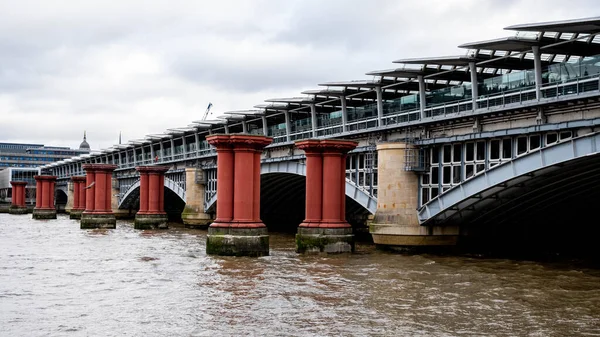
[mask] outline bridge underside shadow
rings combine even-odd
[[[270,231],[296,233],[298,226],[305,219],[305,212],[306,180],[305,176],[288,173],[270,173],[261,175],[261,219]],[[346,195],[346,218],[356,231],[365,228],[366,218],[370,212],[351,198]]]
[[[169,221],[181,222],[181,214],[184,210],[185,204],[184,200],[181,199],[179,195],[170,189],[164,186],[164,207],[165,211],[168,215]],[[139,209],[140,201],[139,186],[138,186],[128,194],[125,200],[120,205],[119,209],[124,210],[129,210],[131,216],[132,218]]]
[[[568,254],[596,258],[600,257],[600,250],[597,245],[600,229],[598,221],[600,207],[600,155],[592,155],[542,169],[535,172],[525,180],[517,184],[508,183],[504,186],[498,186],[496,192],[478,201],[468,209],[455,213],[439,224],[456,224],[461,226],[462,240],[463,246],[486,251],[522,253],[547,256]]]

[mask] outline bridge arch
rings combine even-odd
[[[131,185],[119,200],[119,209],[126,209],[131,207],[135,208],[135,204],[139,206],[139,195],[140,181],[139,179]],[[186,191],[174,181],[166,177],[164,179],[164,185],[167,190],[171,192],[171,196],[174,195],[178,197],[184,204],[186,200]],[[165,201],[169,198],[165,195]]]
[[[278,186],[276,192],[272,196],[266,195],[261,191],[261,204],[266,205],[269,200],[276,200],[276,198],[283,196],[287,193],[291,193],[295,191],[302,190],[301,196],[303,202],[305,195],[305,187],[306,165],[302,163],[293,161],[276,161],[261,163],[261,189],[272,190],[272,187]],[[355,203],[347,206],[347,213],[357,213],[363,211],[374,214],[377,207],[377,199],[347,180],[346,183],[346,196]],[[216,204],[217,196],[215,193],[205,204],[205,210],[210,210],[214,208]],[[282,184],[286,184],[286,188],[281,188]]]
[[[461,225],[478,224],[490,222],[503,223],[519,219],[532,210],[550,210],[570,196],[597,196],[600,185],[600,133],[591,133],[565,142],[543,148],[494,167],[458,185],[419,208],[418,213],[420,225]]]

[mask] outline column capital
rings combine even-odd
[[[272,143],[273,138],[264,136],[254,135],[238,134],[230,135],[230,142],[235,149],[236,150],[249,150],[262,151],[263,148]]]
[[[134,168],[139,172],[141,173],[156,174],[163,174],[168,171],[171,167],[163,166],[138,166]]]
[[[57,176],[43,175],[38,175],[34,176],[34,178],[37,182],[38,180],[40,181],[44,180],[51,181],[55,181],[57,178]]]
[[[24,181],[12,181],[9,183],[13,186],[24,186],[28,184],[28,182]]]
[[[215,135],[211,135],[207,137],[206,136],[206,141],[211,145],[215,147],[216,147],[217,151],[231,151],[232,147],[230,141],[230,135],[221,134],[217,134]]]
[[[85,182],[86,180],[86,176],[72,176],[71,179],[74,182]]]
[[[83,164],[82,167],[86,172],[89,171],[99,171],[110,172],[114,171],[117,167],[117,165],[107,164]]]

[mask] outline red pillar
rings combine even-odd
[[[85,185],[87,179],[84,175],[80,181],[79,179],[79,183],[78,187],[80,195],[80,200],[78,208],[79,209],[83,211],[86,207],[87,193],[85,187],[88,185]]]
[[[164,210],[164,173],[168,171],[170,167],[158,166],[140,166],[135,168],[140,174],[140,208],[137,215],[154,214],[166,214]]]
[[[206,138],[209,143],[210,144],[216,147],[217,155],[217,197],[216,218],[212,225],[227,224],[233,220],[234,180],[234,157],[233,150],[229,141],[230,135],[215,135]]]
[[[263,148],[272,142],[271,138],[259,136],[240,134],[232,135],[214,135],[206,138],[209,143],[217,148],[217,218],[210,227],[260,228],[265,227],[260,218],[260,154]]]
[[[28,183],[24,181],[11,181],[10,183],[12,187],[12,201],[11,203],[13,207],[18,207],[22,208],[26,207],[25,204],[25,187]]]
[[[72,176],[73,188],[73,206],[72,211],[83,211],[85,208],[85,195],[86,191],[83,189],[86,178],[85,176]]]
[[[299,227],[340,228],[346,228],[350,227],[345,218],[345,166],[346,154],[357,146],[357,142],[336,140],[304,140],[296,143],[298,148],[304,150],[306,155],[306,219]]]
[[[54,192],[55,182],[57,178],[56,176],[39,175],[34,177],[36,181],[36,206],[34,210],[54,210]]]
[[[117,166],[108,164],[84,164],[83,168],[86,172],[86,206],[84,214],[112,214],[111,203],[111,193],[112,173]]]
[[[306,157],[306,191],[305,220],[300,225],[300,227],[318,227],[322,217],[322,200],[323,164],[320,144],[320,140],[307,140],[296,143],[298,148],[304,150]]]
[[[94,199],[95,201],[95,173],[94,171],[90,169],[90,171],[86,171],[86,179],[85,186],[84,186],[86,198],[85,205],[85,210],[83,211],[92,212],[94,211],[95,204]]]
[[[138,212],[142,214],[148,212],[149,207],[148,203],[149,181],[149,177],[147,172],[140,172],[140,204]],[[139,172],[139,168],[135,168],[138,169]]]

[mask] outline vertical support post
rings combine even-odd
[[[472,109],[473,111],[477,110],[478,106],[477,107],[478,91],[478,82],[477,71],[475,62],[469,62],[469,66],[471,82],[472,98]]]
[[[426,98],[426,92],[425,83],[423,75],[418,75],[417,78],[418,78],[419,88],[419,101],[420,115],[421,119],[425,119]]]
[[[344,95],[340,96],[340,97],[342,112],[342,124],[343,132],[346,132],[347,130],[348,117],[347,110],[347,103],[346,98]]]
[[[264,136],[268,136],[268,128],[266,116],[263,115],[262,117],[261,115],[261,119],[263,127],[263,134]]]
[[[317,137],[317,130],[318,124],[316,111],[316,107],[314,103],[310,104],[311,121],[312,131],[312,135],[313,137]]]
[[[290,139],[291,129],[291,119],[290,112],[286,110],[287,111],[284,111],[285,124],[286,136],[286,142],[289,142],[291,138]]]
[[[542,74],[541,55],[540,51],[539,46],[533,46],[532,49],[534,60],[535,83],[536,97],[538,101],[542,98],[541,86],[542,88]]]
[[[377,122],[378,120],[378,126],[383,126],[382,121],[383,123],[383,115],[384,117],[383,108],[383,103],[382,90],[381,86],[376,86],[375,88],[376,94],[377,118],[378,116]]]

